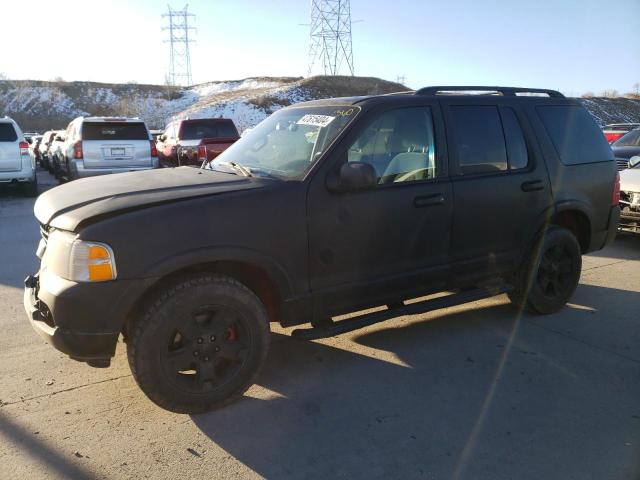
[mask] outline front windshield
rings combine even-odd
[[[266,119],[226,150],[205,168],[224,171],[236,171],[238,166],[252,175],[261,176],[270,176],[287,180],[302,178],[310,169],[337,137],[356,116],[360,109],[352,106],[319,106],[317,107],[294,107],[281,110]],[[236,168],[229,168],[230,164]]]
[[[636,129],[629,132],[613,143],[613,146],[619,147],[628,146],[640,146],[640,129]]]

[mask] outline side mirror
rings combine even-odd
[[[64,138],[62,136],[58,135],[55,138],[56,141],[64,141]]]
[[[633,168],[640,164],[640,156],[634,156],[630,158],[629,163],[629,168]]]
[[[167,135],[163,134],[158,137],[158,141],[164,142],[166,140],[166,136]]]
[[[330,191],[337,192],[350,192],[367,190],[373,188],[377,185],[377,175],[375,169],[370,164],[361,162],[346,162],[341,167],[338,173],[331,174],[327,180],[327,187]]]

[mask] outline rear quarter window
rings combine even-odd
[[[146,127],[144,123],[116,122],[85,122],[82,127],[82,140],[148,140],[149,136]]]
[[[562,163],[568,165],[594,163],[613,160],[613,153],[602,132],[586,109],[578,106],[538,106],[536,109]]]
[[[0,123],[0,142],[15,142],[17,139],[17,135],[15,129],[11,123]]]

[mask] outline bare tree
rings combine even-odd
[[[586,91],[588,92],[584,92],[581,96],[583,98],[591,98],[595,96],[594,92],[590,91]]]
[[[619,97],[619,92],[615,89],[607,89],[609,90],[604,90],[601,94],[602,97],[610,98],[614,98]]]

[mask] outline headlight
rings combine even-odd
[[[103,243],[95,242],[89,242],[78,239],[76,235],[59,230],[55,230],[50,233],[42,261],[42,266],[60,277],[73,281],[82,282],[98,282],[116,279],[117,274],[114,255],[111,247]]]

